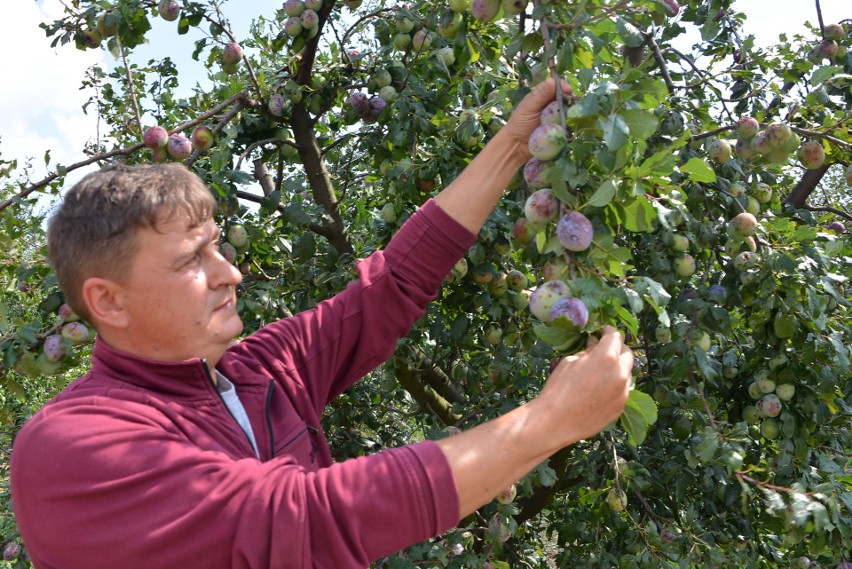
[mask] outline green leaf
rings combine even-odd
[[[573,337],[577,336],[576,332],[561,329],[543,324],[538,324],[533,327],[534,334],[541,340],[549,345],[556,347],[564,344],[570,340]]]
[[[616,150],[627,144],[629,131],[627,124],[621,115],[611,115],[604,119],[599,119],[599,123],[604,133],[604,140],[609,150]]]
[[[707,183],[712,183],[716,181],[716,174],[710,165],[703,159],[696,157],[692,158],[679,168],[681,172],[686,173],[692,182]]]
[[[666,149],[652,155],[643,161],[639,168],[629,173],[638,178],[644,178],[650,176],[668,176],[673,172],[676,164],[675,158],[670,149]]]
[[[655,423],[657,419],[657,407],[652,397],[638,390],[632,390],[629,395],[628,399],[623,412],[620,418],[620,422],[622,426],[627,433],[630,444],[636,446],[642,444],[647,436],[649,427]]]
[[[787,338],[791,337],[797,325],[797,321],[791,316],[787,314],[779,313],[774,317],[773,326],[775,334],[778,338]]]
[[[620,204],[623,213],[622,217],[625,228],[629,231],[636,232],[650,232],[654,230],[653,222],[657,217],[657,213],[652,204],[643,195],[630,202]]]
[[[812,85],[816,86],[842,73],[844,69],[840,66],[829,65],[816,68],[812,74],[810,80]]]
[[[645,140],[655,133],[658,126],[658,119],[652,112],[638,109],[623,110],[621,114],[628,125],[631,137],[635,140]]]
[[[608,204],[616,194],[616,185],[612,179],[608,179],[601,184],[585,205],[589,207],[602,207]]]

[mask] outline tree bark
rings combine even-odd
[[[814,190],[830,166],[829,164],[825,164],[818,169],[805,171],[805,173],[793,189],[785,201],[797,208],[801,208],[805,207],[808,198]]]

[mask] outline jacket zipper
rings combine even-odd
[[[273,388],[272,381],[270,381],[268,387],[267,395],[265,405],[265,416],[269,442],[269,457],[272,458],[275,456],[275,449],[274,432],[271,417],[271,407],[273,392]]]
[[[202,361],[204,371],[210,384],[223,406],[231,417],[241,433],[242,433],[246,440],[250,449],[252,450],[252,454],[255,454],[255,450],[250,438],[240,425],[236,418],[231,411],[225,402],[214,381],[211,375],[205,358],[201,358],[201,363]],[[261,459],[258,455],[257,459]]]

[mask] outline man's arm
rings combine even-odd
[[[536,399],[497,418],[458,435],[439,440],[437,443],[446,456],[455,479],[459,496],[460,516],[464,517],[492,499],[501,491],[524,476],[540,463],[560,449],[597,433],[619,417],[628,397],[633,358],[632,353],[623,343],[620,333],[613,328],[606,327],[599,342],[584,352],[563,359],[551,375],[541,393]]]

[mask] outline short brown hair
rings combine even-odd
[[[66,301],[75,312],[91,322],[89,311],[82,297],[82,286],[87,279],[96,276],[119,282],[128,277],[131,262],[137,251],[136,230],[142,228],[157,228],[158,224],[168,221],[174,214],[186,214],[192,226],[201,224],[212,216],[216,205],[215,198],[199,177],[181,164],[113,165],[85,176],[67,193],[57,211],[51,216],[48,226],[48,245],[50,261]]]

